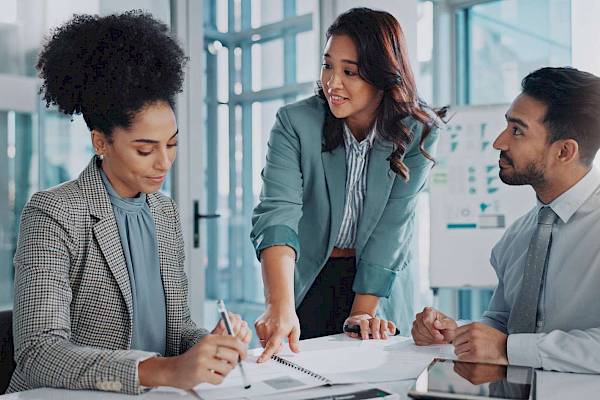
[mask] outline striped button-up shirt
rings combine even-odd
[[[366,184],[367,170],[370,150],[372,146],[375,135],[375,125],[363,141],[358,142],[346,124],[344,124],[344,141],[346,152],[346,190],[344,211],[342,222],[335,246],[339,248],[353,248],[355,243],[356,232],[359,219],[363,209],[364,198],[366,191]]]

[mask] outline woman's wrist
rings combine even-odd
[[[371,316],[371,318],[374,318],[376,314],[379,301],[379,297],[374,295],[366,294],[360,294],[356,293],[352,306],[350,314],[351,317],[362,314],[366,314]]]
[[[295,266],[294,255],[294,251],[290,248],[286,246],[274,246],[263,250],[261,258],[261,262],[265,289],[265,302],[267,306],[273,309],[295,309],[294,294],[294,270]]]
[[[168,386],[172,385],[172,381],[169,376],[170,372],[173,370],[172,365],[174,357],[165,358],[165,357],[156,356],[142,361],[138,365],[138,376],[140,385],[147,387]]]
[[[359,315],[368,315],[372,318],[374,318],[375,314],[376,313],[362,310],[355,310],[357,311],[352,310],[350,313],[349,317],[353,317]]]
[[[281,296],[283,297],[270,298],[266,299],[266,304],[267,308],[273,311],[285,310],[294,309],[295,311],[295,304],[293,296]]]

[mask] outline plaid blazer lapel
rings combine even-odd
[[[93,226],[94,235],[120,290],[123,296],[128,312],[130,331],[132,324],[133,306],[131,289],[129,275],[116,222],[110,201],[103,183],[97,163],[98,159],[94,156],[88,166],[79,176],[78,181],[80,187],[88,203],[90,214],[98,220]]]

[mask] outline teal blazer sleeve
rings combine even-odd
[[[300,243],[298,235],[298,226],[302,213],[302,198],[303,178],[300,163],[300,140],[291,125],[285,108],[281,108],[278,112],[268,142],[266,164],[261,174],[263,182],[260,198],[260,202],[253,212],[251,238],[257,257],[260,261],[260,252],[264,249],[276,245],[286,245],[295,250],[297,260],[300,252]]]
[[[404,161],[409,169],[410,178],[407,182],[388,169],[388,174],[393,175],[394,180],[382,213],[377,223],[363,219],[359,230],[367,229],[373,225],[372,231],[363,236],[367,238],[363,241],[357,238],[357,253],[359,258],[357,262],[357,271],[353,286],[353,292],[363,294],[370,294],[380,297],[389,297],[397,274],[404,270],[410,262],[412,256],[411,252],[413,232],[415,228],[415,213],[419,193],[425,188],[431,167],[433,163],[422,154],[419,147],[423,125],[413,121],[412,128],[414,139],[409,146],[405,155]],[[433,157],[435,153],[440,128],[433,126],[423,145],[426,151]],[[384,160],[379,159],[375,147],[370,162],[382,163]],[[366,203],[370,200],[368,182]],[[380,155],[389,155],[389,151]]]

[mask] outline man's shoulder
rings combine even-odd
[[[500,240],[495,244],[492,250],[492,256],[499,256],[516,243],[523,243],[523,239],[527,244],[536,224],[537,210],[537,206],[535,206],[518,218],[510,225],[506,229]]]
[[[514,235],[524,231],[526,229],[535,227],[537,215],[538,207],[534,206],[525,213],[519,217],[511,224],[507,228],[504,235]]]

